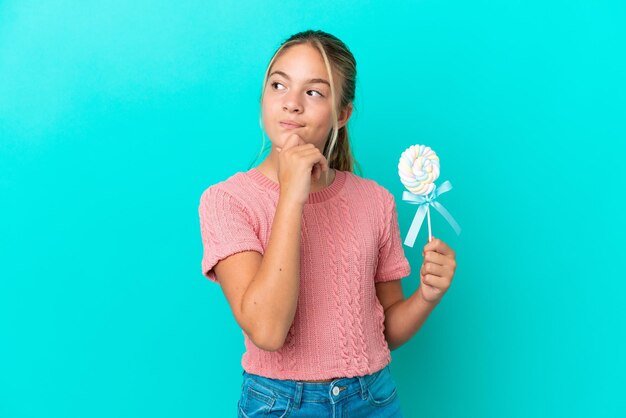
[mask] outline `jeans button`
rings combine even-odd
[[[335,386],[332,391],[333,395],[337,396],[339,394],[340,390],[339,388]]]

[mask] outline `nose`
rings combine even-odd
[[[302,112],[302,105],[298,98],[297,92],[290,92],[284,95],[283,109],[290,112]]]

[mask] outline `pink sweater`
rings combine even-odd
[[[395,200],[392,194],[373,180],[362,178],[352,173],[337,170],[333,183],[320,191],[310,193],[303,210],[301,237],[300,291],[295,318],[282,348],[274,352],[262,350],[255,346],[243,330],[245,349],[241,363],[246,372],[279,379],[312,380],[360,376],[378,371],[391,362],[391,355],[384,334],[384,311],[376,295],[375,282],[400,279],[410,274],[410,265],[404,254],[397,218]],[[248,172],[239,172],[205,190],[200,198],[199,213],[203,247],[202,272],[209,280],[219,283],[213,268],[218,261],[241,251],[256,251],[263,255],[270,236],[272,223],[279,197],[280,186],[253,167]]]

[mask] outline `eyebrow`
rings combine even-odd
[[[330,88],[330,84],[327,80],[319,78],[315,78],[307,81],[307,84],[322,83],[328,85]],[[271,73],[268,78],[275,74],[278,74],[282,76],[288,80],[290,80],[290,77],[285,73],[281,71],[278,70]]]

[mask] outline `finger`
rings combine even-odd
[[[316,152],[320,152],[319,151],[313,144],[305,144],[307,143],[296,146],[293,152],[295,155],[299,155],[306,156],[312,155]]]
[[[286,140],[281,149],[287,149],[301,144],[301,141],[303,144],[302,138],[297,134],[291,134]]]
[[[317,181],[319,181],[321,174],[321,170],[319,164],[315,164],[313,168],[313,173],[316,180]]]
[[[432,263],[425,263],[423,266],[423,274],[430,274],[436,276],[441,277],[445,276],[448,272],[446,267],[444,266]]]
[[[319,164],[321,171],[328,172],[329,170],[329,166],[328,162],[324,156],[320,153],[318,154],[318,158],[316,161],[317,164]]]
[[[434,251],[427,251],[424,255],[424,263],[428,262],[440,265],[445,265],[449,263],[450,261],[449,257]]]
[[[321,153],[320,152],[321,157],[321,161],[320,162],[322,166],[322,170],[325,171],[329,171],[330,167],[329,168],[329,163],[325,156]]]
[[[317,147],[313,146],[310,148],[308,147],[295,152],[298,156],[307,160],[307,163],[311,164],[311,167],[317,163],[320,167],[320,171],[329,172],[329,166],[327,161],[325,157],[321,153]],[[311,143],[307,145],[312,145]]]
[[[329,171],[329,165],[325,157],[321,156],[321,160],[319,162],[322,171],[327,172]]]
[[[444,255],[449,256],[453,255],[454,253],[450,247],[446,243],[439,239],[434,237],[431,241],[424,246],[424,252],[430,251],[434,251]]]
[[[445,278],[440,277],[429,274],[427,274],[423,276],[422,281],[423,283],[436,288],[442,291],[447,289],[448,287],[449,289],[449,284]]]
[[[311,165],[318,164],[320,165],[320,169],[324,170],[324,164],[326,160],[316,147],[310,149],[308,148],[304,149],[298,153],[301,157],[306,159]]]
[[[319,149],[312,144],[306,144],[312,146],[311,148],[307,148],[302,151],[302,155],[307,157],[314,156],[318,157],[314,160],[315,163],[319,163],[321,171],[329,171],[329,165],[327,160],[323,154],[319,150]]]

